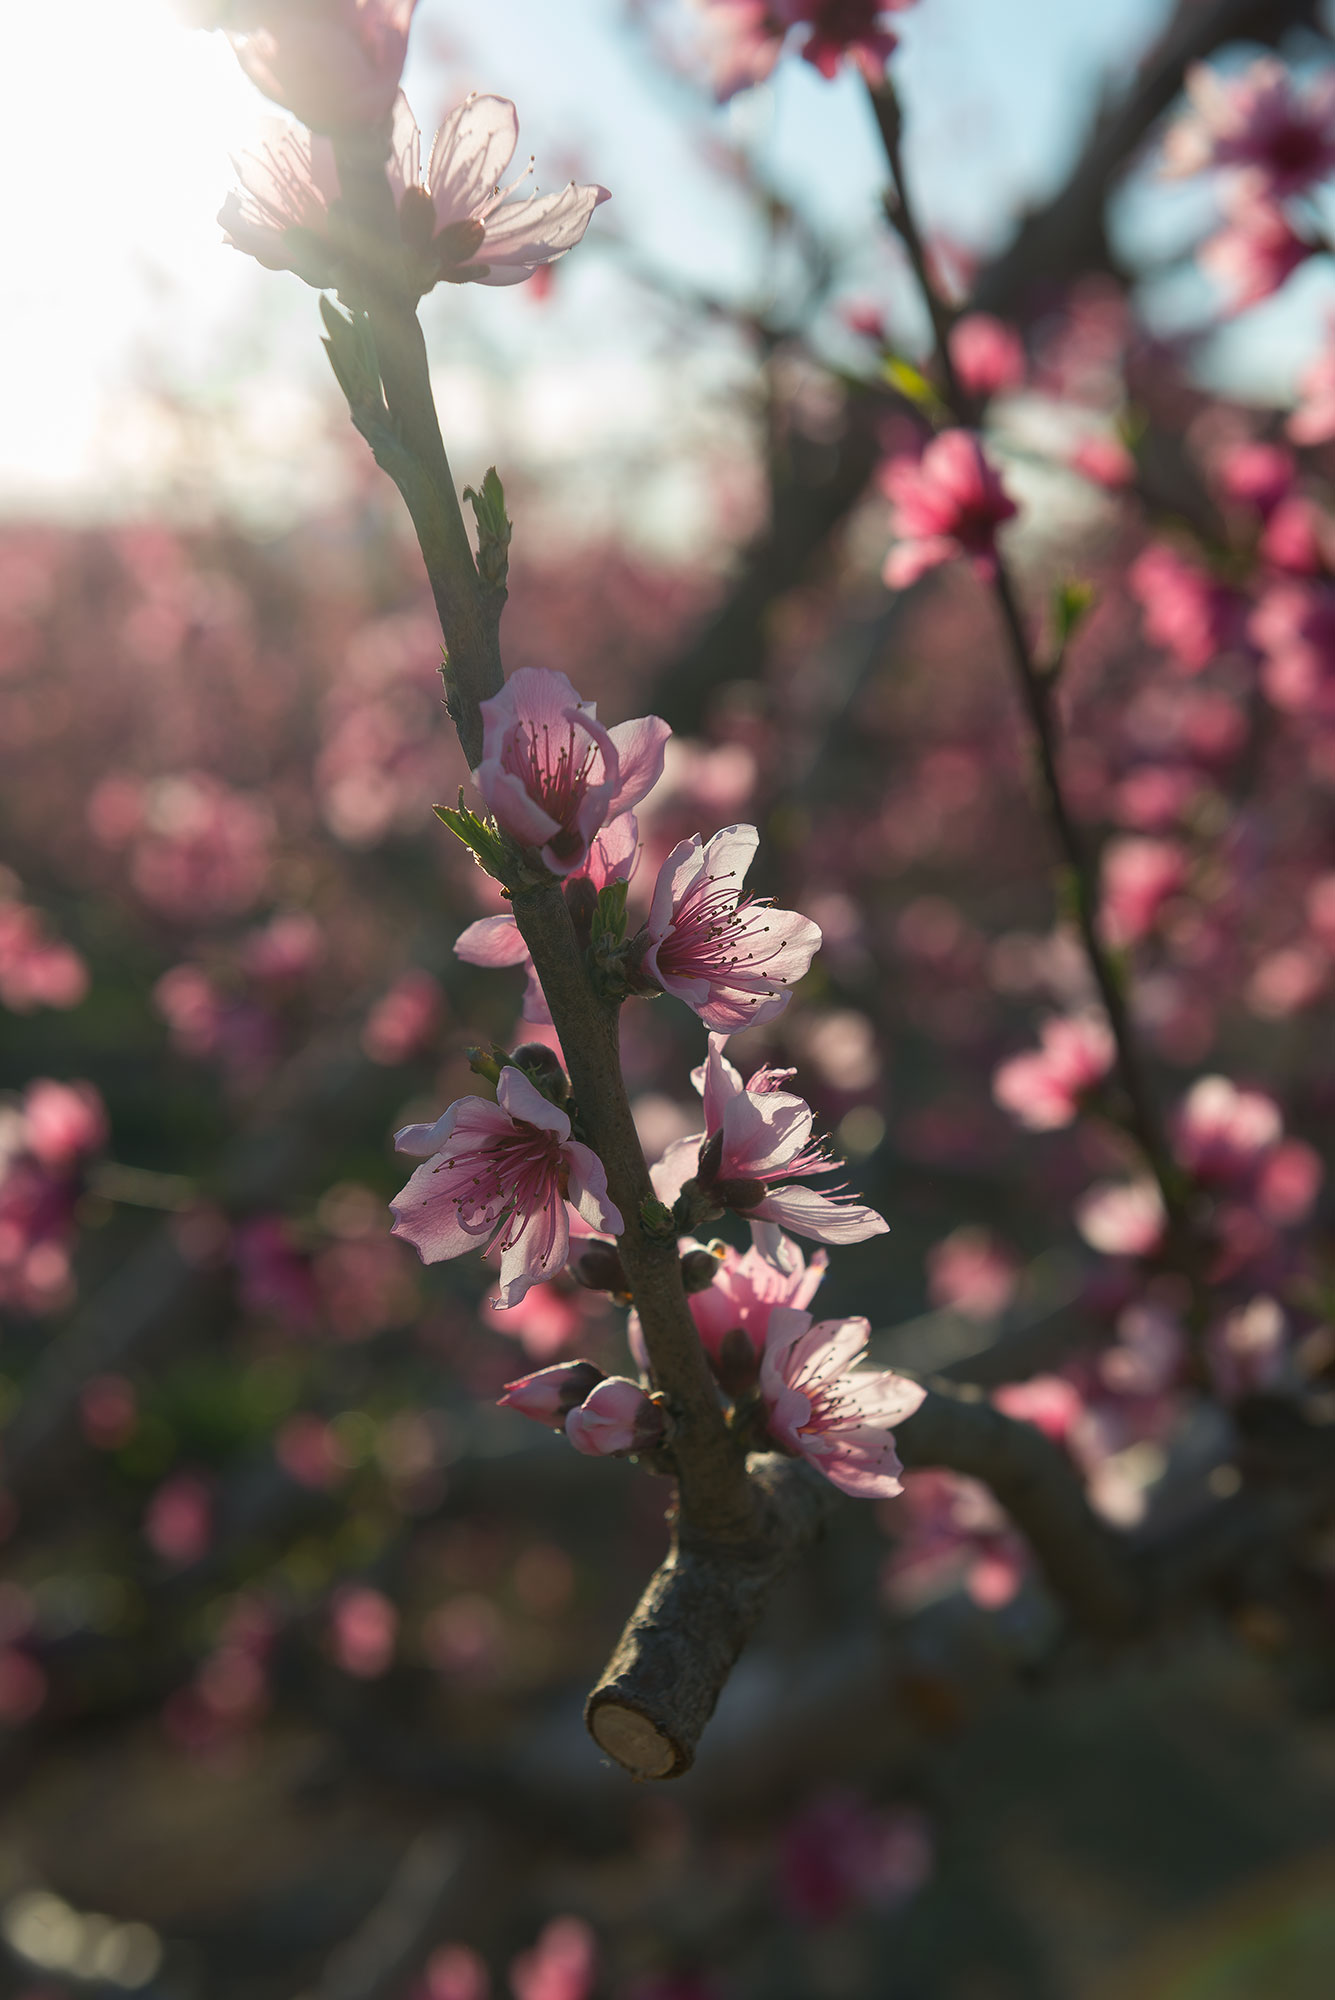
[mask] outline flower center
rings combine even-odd
[[[502,768],[522,782],[530,797],[569,835],[586,796],[597,761],[601,768],[601,753],[592,739],[578,744],[574,722],[569,723],[564,740],[545,724],[539,728],[520,726],[508,735],[502,756]]]

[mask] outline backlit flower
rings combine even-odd
[[[519,1302],[532,1284],[550,1276],[566,1262],[570,1233],[567,1199],[588,1224],[609,1234],[621,1234],[622,1215],[608,1197],[605,1170],[594,1152],[570,1137],[570,1120],[512,1066],[501,1072],[496,1104],[473,1096],[455,1101],[434,1125],[407,1126],[396,1135],[396,1149],[424,1161],[392,1204],[393,1233],[412,1243],[425,1263],[437,1262],[497,1243],[502,1251],[499,1298],[505,1306]]]
[[[975,436],[966,430],[945,431],[930,442],[919,460],[895,459],[882,471],[881,486],[894,507],[891,526],[897,541],[885,563],[884,580],[891,589],[905,588],[930,569],[959,556],[968,557],[977,576],[988,581],[996,571],[996,530],[1018,512]]]
[[[802,1183],[832,1172],[836,1165],[824,1143],[812,1140],[813,1113],[804,1100],[780,1087],[791,1072],[759,1071],[746,1085],[722,1052],[726,1036],[711,1033],[707,1062],[691,1073],[704,1101],[706,1131],[675,1142],[650,1171],[655,1193],[670,1206],[690,1181],[720,1208],[731,1208],[756,1224],[777,1225],[761,1232],[760,1245],[772,1262],[782,1256],[781,1228],[824,1243],[851,1243],[886,1231],[887,1225],[877,1212],[839,1193],[822,1193]]]
[[[737,1395],[753,1385],[757,1375],[772,1311],[779,1306],[807,1308],[825,1275],[828,1260],[824,1251],[817,1251],[807,1265],[796,1243],[781,1237],[777,1260],[766,1259],[754,1244],[741,1254],[730,1246],[720,1246],[713,1283],[688,1295],[689,1309],[714,1372],[730,1395]],[[631,1311],[626,1334],[637,1363],[646,1374],[650,1365],[637,1313]],[[683,1254],[711,1254],[702,1246],[687,1238],[679,1245]]]
[[[481,705],[484,728],[483,758],[473,777],[498,825],[519,841],[538,848],[551,872],[564,876],[583,865],[592,840],[606,822],[638,805],[660,776],[670,727],[655,716],[628,721],[608,730],[597,720],[594,704],[583,701],[563,673],[525,667],[511,676],[500,693]]]
[[[448,282],[474,281],[495,286],[519,283],[563,255],[581,241],[594,209],[610,195],[602,186],[571,183],[551,194],[515,195],[525,175],[503,189],[500,183],[512,160],[518,139],[518,116],[513,102],[498,96],[472,94],[447,119],[436,134],[428,164],[426,190],[430,200],[431,253],[436,276]]]
[[[902,1466],[894,1447],[893,1426],[911,1416],[924,1400],[924,1387],[893,1372],[858,1369],[869,1339],[870,1324],[862,1318],[814,1323],[810,1312],[780,1306],[771,1311],[760,1380],[770,1431],[777,1443],[802,1456],[835,1485],[854,1497],[881,1498],[900,1493]]]
[[[1335,77],[1323,72],[1309,86],[1299,86],[1287,65],[1273,56],[1262,56],[1236,77],[1225,78],[1201,62],[1187,71],[1185,86],[1189,107],[1169,133],[1165,149],[1165,172],[1171,176],[1188,175],[1210,167],[1240,170],[1245,186],[1276,199],[1304,193],[1335,171]]]
[[[252,0],[243,10],[254,24],[232,29],[228,37],[245,72],[259,89],[317,133],[347,132],[378,125],[391,111],[405,60],[409,28],[417,0]]]
[[[648,941],[641,967],[662,989],[684,1000],[712,1030],[726,1033],[772,1020],[787,1006],[794,983],[804,976],[822,939],[818,926],[806,918],[741,893],[741,885],[760,840],[754,826],[732,826],[724,829],[705,844],[695,835],[674,847],[659,872],[646,929]]]

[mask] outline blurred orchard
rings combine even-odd
[[[1119,0],[1082,25],[1054,0],[591,0],[495,9],[419,0],[404,79],[422,148],[394,118],[392,253],[356,234],[349,135],[388,117],[413,6],[378,0],[200,5],[51,10],[9,120],[42,118],[12,190],[25,290],[6,372],[54,413],[10,436],[0,526],[0,1992],[33,2000],[133,1992],[168,2000],[1100,2000],[1301,2000],[1328,1992],[1335,1937],[1335,1253],[1330,1208],[1335,1069],[1335,83],[1328,14],[1312,0]],[[677,1237],[717,1436],[761,1451],[807,1510],[716,1672],[668,1783],[597,1730],[605,1664],[677,1521],[680,1551],[765,1567],[778,1513],[731,1531],[674,1378],[632,1255],[675,1262]],[[400,286],[421,309],[443,428],[510,685],[451,684],[432,587],[391,469],[417,446],[357,340]],[[633,1212],[587,1180],[596,1109],[566,1099],[560,1037],[505,922],[511,893],[573,911],[599,1007],[621,997],[621,1076],[656,1195]],[[619,742],[631,828],[515,806],[523,702],[558,675]],[[442,1202],[450,1104],[562,1162],[546,1249],[511,1245],[525,1198],[453,1222],[479,1249],[457,1256],[410,1190]],[[120,14],[173,135],[208,107],[176,283],[140,268],[171,256],[173,158],[99,87]],[[98,185],[97,132],[49,134],[65,84],[124,125],[138,181]],[[758,1119],[807,1104],[831,1154],[747,1155],[719,1101]],[[710,880],[689,950],[682,857],[732,827],[754,905]],[[83,212],[42,213],[36,165],[46,146],[82,147]],[[769,922],[796,974],[718,972],[718,936],[755,942]],[[475,787],[445,699],[490,731]],[[263,91],[318,131],[262,141]],[[631,718],[646,781],[627,792]]]

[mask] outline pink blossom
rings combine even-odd
[[[262,92],[318,133],[343,133],[378,125],[390,115],[405,60],[409,28],[417,0],[250,0],[240,11],[252,24],[232,29],[228,37],[245,72]]]
[[[1198,251],[1198,263],[1226,294],[1229,314],[1237,314],[1273,295],[1313,252],[1313,245],[1295,231],[1284,211],[1267,200],[1243,200],[1232,206],[1223,228],[1207,240]]]
[[[1225,78],[1201,62],[1191,65],[1184,81],[1189,107],[1169,133],[1165,148],[1165,172],[1173,176],[1189,175],[1207,168],[1238,169],[1248,190],[1277,199],[1304,193],[1335,171],[1335,79],[1324,73],[1305,89],[1297,84],[1288,66],[1273,56],[1262,56],[1238,76]]]
[[[464,962],[491,968],[524,966],[529,977],[521,1009],[524,1020],[550,1023],[550,1014],[526,946],[513,916],[507,912],[477,920],[460,932],[453,949]],[[636,815],[627,812],[610,821],[593,837],[582,865],[565,876],[567,901],[591,891],[594,897],[606,886],[633,878],[640,851]],[[587,882],[587,891],[577,887]]]
[[[487,2000],[490,1993],[490,1979],[485,1960],[468,1945],[450,1944],[435,1949],[427,1961],[420,1984],[411,1991],[410,2000]]]
[[[257,796],[239,793],[205,772],[178,773],[145,787],[143,825],[131,859],[131,880],[146,904],[172,918],[195,923],[213,916],[240,914],[257,900],[268,878],[274,832],[273,817],[268,805]]]
[[[583,864],[594,837],[608,821],[636,807],[660,777],[669,727],[656,716],[625,722],[608,731],[597,720],[594,704],[584,702],[563,673],[525,668],[512,675],[499,695],[483,703],[484,756],[473,778],[500,827],[517,840],[540,849],[543,861],[556,874],[566,876]]]
[[[1003,1384],[993,1392],[992,1401],[1004,1414],[1018,1421],[1030,1423],[1056,1443],[1066,1439],[1081,1416],[1084,1406],[1079,1391],[1061,1375],[1039,1375],[1020,1382]]]
[[[1040,1026],[1040,1051],[1013,1057],[999,1067],[992,1082],[995,1101],[1029,1131],[1058,1130],[1072,1123],[1079,1113],[1084,1097],[1110,1073],[1115,1057],[1115,1042],[1102,1016],[1087,1014],[1049,1019]]]
[[[884,81],[886,65],[898,42],[886,24],[885,16],[913,4],[915,0],[775,0],[778,13],[793,24],[810,28],[801,48],[802,57],[828,79],[833,78],[844,59],[852,63],[872,87]]]
[[[858,1370],[870,1336],[869,1322],[862,1318],[814,1323],[810,1312],[779,1305],[770,1312],[760,1382],[772,1437],[784,1448],[805,1458],[837,1487],[855,1497],[884,1498],[900,1492],[902,1467],[894,1446],[893,1425],[910,1417],[924,1400],[925,1388],[891,1371]]]
[[[1137,471],[1136,460],[1125,444],[1117,437],[1105,433],[1088,435],[1077,444],[1070,457],[1071,468],[1093,483],[1111,491],[1123,489],[1134,483]]]
[[[713,90],[721,102],[767,79],[780,58],[789,23],[779,18],[770,0],[695,0],[695,4],[704,14],[704,58]]]
[[[256,1214],[239,1223],[232,1243],[239,1301],[243,1311],[276,1320],[289,1331],[309,1331],[319,1316],[319,1298],[310,1258],[285,1218],[276,1214]]]
[[[304,910],[279,912],[264,926],[251,932],[241,943],[241,964],[250,977],[265,984],[284,985],[306,978],[319,965],[324,949],[323,933],[315,918]]]
[[[1266,694],[1275,706],[1292,714],[1327,717],[1335,714],[1335,591],[1328,584],[1296,580],[1275,583],[1261,596],[1249,620],[1248,633],[1262,654],[1261,680]]]
[[[887,1229],[878,1213],[840,1194],[825,1194],[796,1183],[832,1172],[834,1164],[824,1144],[812,1141],[813,1113],[804,1100],[780,1088],[788,1073],[761,1070],[746,1085],[722,1052],[727,1036],[711,1033],[707,1063],[692,1072],[692,1079],[704,1102],[707,1131],[675,1141],[650,1173],[657,1196],[669,1207],[693,1178],[721,1206],[730,1207],[750,1219],[826,1243],[856,1242]],[[772,1261],[782,1241],[776,1229],[764,1237]]]
[[[213,1499],[211,1486],[200,1476],[187,1472],[175,1473],[159,1486],[150,1503],[144,1521],[144,1534],[155,1553],[174,1566],[184,1567],[200,1560],[210,1547],[213,1530]]]
[[[1018,387],[1025,380],[1026,360],[1023,344],[1016,330],[994,315],[984,312],[967,313],[956,321],[949,334],[949,352],[955,375],[966,394],[981,399]]]
[[[361,1048],[372,1062],[386,1066],[402,1064],[424,1053],[431,1046],[443,1014],[444,996],[439,981],[424,969],[413,969],[401,975],[371,1008],[361,1031]]]
[[[1015,1255],[986,1229],[963,1226],[927,1251],[928,1295],[932,1305],[984,1323],[997,1318],[1014,1299],[1020,1270]]]
[[[43,915],[8,892],[4,871],[0,871],[0,1003],[14,1012],[28,1012],[38,1007],[65,1009],[79,1005],[87,993],[89,981],[87,967],[77,951],[51,937]]]
[[[506,189],[500,185],[518,143],[518,119],[514,104],[506,98],[473,94],[448,117],[435,136],[427,172],[431,266],[436,276],[453,283],[473,281],[495,286],[519,284],[581,242],[595,207],[610,197],[602,186],[569,184],[554,194],[514,197],[523,175]]]
[[[434,1125],[407,1126],[396,1135],[396,1149],[424,1161],[391,1206],[395,1217],[392,1233],[410,1241],[427,1264],[499,1243],[502,1252],[499,1298],[504,1305],[516,1304],[533,1284],[549,1276],[566,1262],[570,1234],[566,1197],[590,1225],[609,1234],[621,1234],[622,1215],[608,1197],[605,1169],[589,1148],[570,1138],[570,1120],[512,1066],[502,1070],[495,1104],[472,1096],[455,1101]]]
[[[1260,440],[1248,440],[1228,448],[1218,466],[1219,483],[1228,498],[1254,506],[1267,518],[1292,490],[1296,470],[1293,455],[1283,447]]]
[[[1335,316],[1327,320],[1326,344],[1299,377],[1299,401],[1286,426],[1289,437],[1297,444],[1307,446],[1319,445],[1335,438]]]
[[[1151,1180],[1122,1183],[1101,1183],[1088,1190],[1075,1205],[1076,1227],[1092,1248],[1108,1256],[1143,1257],[1155,1250],[1162,1240],[1166,1220],[1159,1190]]]
[[[914,1807],[877,1808],[863,1803],[851,1794],[835,1790],[813,1801],[791,1820],[780,1837],[779,1868],[785,1912],[811,1924],[831,1922],[858,1908],[895,1908],[907,1902],[929,1879],[933,1863],[933,1842],[924,1815]]]
[[[900,1540],[885,1569],[885,1588],[892,1602],[911,1609],[961,1583],[973,1601],[985,1609],[998,1609],[1012,1600],[1022,1586],[1029,1563],[1028,1552],[986,1485],[954,1472],[932,1470],[907,1474],[902,1498],[887,1521]],[[1007,1394],[1025,1385],[1008,1385]]]
[[[1264,560],[1277,568],[1299,575],[1318,575],[1327,568],[1327,551],[1331,541],[1329,519],[1313,501],[1305,496],[1293,495],[1280,501],[1271,514],[1260,539],[1258,551]]]
[[[399,218],[402,270],[421,294],[440,281],[500,286],[521,283],[579,244],[595,207],[610,197],[603,187],[571,184],[552,195],[515,198],[514,191],[526,175],[505,189],[499,185],[517,144],[518,116],[510,99],[473,94],[451,113],[435,136],[425,182],[422,178],[420,133],[402,93],[395,101],[386,176]],[[262,145],[235,160],[242,192],[230,194],[218,217],[230,243],[271,270],[289,269],[318,289],[334,286],[358,247],[341,216],[339,178],[332,142],[276,120],[266,123]]]
[[[1225,1076],[1213,1075],[1199,1079],[1182,1102],[1173,1125],[1174,1150],[1178,1159],[1202,1184],[1217,1188],[1235,1188],[1249,1181],[1261,1156],[1271,1150],[1282,1137],[1283,1125],[1279,1108],[1273,1099],[1258,1091],[1240,1090]]]
[[[688,1297],[689,1308],[712,1367],[728,1394],[735,1396],[752,1387],[757,1377],[771,1314],[776,1306],[808,1307],[824,1277],[828,1261],[825,1251],[816,1252],[807,1266],[797,1245],[781,1236],[776,1259],[765,1258],[754,1244],[744,1253],[722,1246],[713,1283]],[[649,1362],[637,1313],[632,1310],[626,1331],[632,1352],[643,1371],[648,1372]],[[704,1250],[705,1246],[684,1238],[679,1246],[683,1255]]]
[[[1165,903],[1185,887],[1189,872],[1189,857],[1177,842],[1141,836],[1124,836],[1109,841],[1102,857],[1102,894],[1100,920],[1106,938],[1114,947],[1125,948],[1145,938],[1156,924]]]
[[[905,588],[933,567],[959,556],[968,557],[976,575],[986,582],[995,574],[997,529],[1017,512],[976,436],[958,429],[943,432],[930,442],[919,460],[894,459],[883,469],[879,483],[894,507],[891,525],[900,545],[890,551],[883,576],[890,589]]]
[[[588,1455],[621,1456],[641,1451],[658,1443],[665,1433],[665,1420],[661,1410],[644,1392],[639,1384],[622,1377],[609,1377],[598,1383],[579,1406],[569,1411],[565,1421],[565,1434],[577,1450]]]
[[[1281,1228],[1291,1227],[1303,1222],[1311,1211],[1324,1179],[1324,1164],[1314,1149],[1301,1140],[1284,1140],[1260,1160],[1254,1192],[1256,1207],[1269,1223]]]
[[[332,1425],[311,1412],[300,1412],[286,1419],[275,1436],[274,1447],[275,1456],[285,1472],[297,1484],[319,1491],[329,1490],[339,1484],[349,1471],[349,1462]]]
[[[521,1302],[508,1309],[498,1308],[485,1299],[480,1308],[480,1318],[491,1330],[519,1341],[525,1353],[536,1360],[550,1359],[568,1349],[584,1331],[588,1323],[587,1313],[582,1307],[588,1296],[572,1286],[568,1290],[557,1283],[546,1283],[532,1288]],[[576,1234],[572,1220],[572,1237]]]
[[[397,1609],[384,1593],[370,1586],[347,1584],[335,1591],[330,1607],[332,1648],[338,1665],[351,1676],[366,1680],[379,1678],[388,1670],[393,1660],[399,1621]]]
[[[500,1406],[511,1408],[546,1427],[564,1431],[566,1417],[605,1379],[601,1370],[586,1359],[553,1365],[508,1383],[498,1401]]]
[[[760,841],[754,826],[731,826],[702,843],[698,835],[677,844],[659,871],[646,928],[642,969],[659,987],[685,1001],[710,1029],[725,1033],[771,1021],[787,1007],[794,984],[805,975],[822,938],[819,928],[807,918],[741,893],[741,885]]]
[[[1282,1308],[1274,1298],[1263,1296],[1251,1300],[1245,1307],[1231,1313],[1209,1331],[1206,1338],[1207,1359],[1215,1392],[1228,1403],[1278,1387],[1284,1379],[1288,1364],[1289,1326]]]
[[[26,1150],[45,1166],[55,1169],[70,1169],[81,1157],[104,1149],[110,1134],[104,1104],[96,1087],[86,1081],[67,1084],[39,1078],[28,1085],[23,1102],[23,1139]]]
[[[1150,543],[1132,563],[1126,575],[1131,592],[1142,606],[1146,638],[1168,651],[1182,672],[1195,674],[1209,664],[1236,637],[1237,613],[1235,600],[1213,580],[1203,568],[1166,543]]]
[[[530,1950],[515,1958],[508,1971],[514,2000],[589,2000],[597,1978],[597,1948],[593,1930],[576,1916],[564,1916],[553,1919],[543,1930]]]

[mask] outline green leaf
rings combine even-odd
[[[1070,641],[1096,604],[1098,594],[1095,586],[1091,582],[1081,579],[1068,579],[1055,587],[1052,599],[1052,610],[1058,653],[1064,652]]]
[[[938,390],[916,365],[899,356],[887,355],[881,364],[884,378],[894,389],[936,422],[946,413]]]
[[[461,790],[459,807],[455,808],[436,805],[432,808],[437,817],[473,852],[483,867],[498,880],[507,884],[512,870],[512,856],[508,844],[495,828],[464,806]]]
[[[464,488],[464,498],[471,503],[477,521],[478,539],[478,571],[483,584],[494,592],[505,593],[508,571],[508,553],[513,528],[506,514],[503,487],[495,467],[490,467],[484,477],[480,491],[470,486]]]

